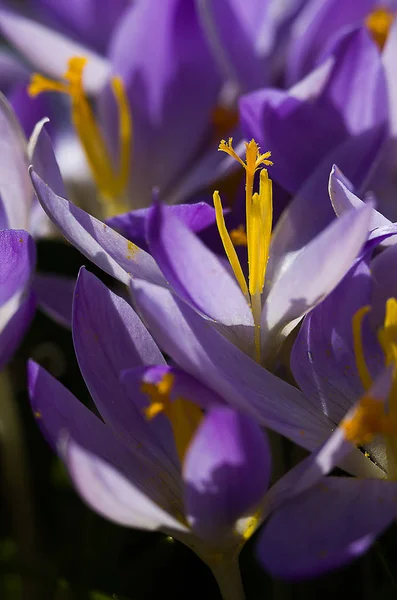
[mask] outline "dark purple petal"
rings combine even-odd
[[[269,445],[265,434],[253,419],[229,407],[213,407],[208,411],[195,434],[184,460],[183,476],[185,485],[185,510],[190,524],[198,536],[207,540],[213,541],[231,534],[238,519],[246,515],[259,504],[268,486],[271,472],[271,458]]]
[[[0,309],[0,326],[1,330],[0,337],[0,368],[2,369],[10,359],[16,350],[31,322],[34,316],[36,308],[36,299],[35,294],[31,293],[26,296],[23,294],[18,294],[4,305]]]
[[[182,222],[178,220],[166,206],[156,205],[148,222],[148,242],[152,254],[163,273],[166,279],[180,296],[199,311],[220,324],[228,326],[240,326],[242,337],[249,335],[253,324],[252,314],[247,302],[236,280],[216,255],[211,252]]]
[[[72,307],[73,297],[76,280],[74,279],[52,274],[36,274],[34,280],[33,285],[40,308],[53,319],[64,326],[70,328],[72,317]]]
[[[106,272],[123,282],[128,284],[130,277],[144,277],[161,285],[165,284],[164,279],[151,256],[121,236],[108,226],[53,192],[32,169],[31,176],[36,193],[46,213],[69,241],[88,258]]]
[[[217,103],[221,81],[198,18],[195,0],[170,0],[160,3],[155,0],[134,3],[126,14],[114,36],[110,54],[114,72],[122,77],[126,87],[134,123],[134,146],[132,156],[131,181],[131,204],[135,209],[150,205],[153,186],[159,186],[162,191],[175,182],[194,158],[210,131],[211,114]],[[114,101],[108,90],[103,98],[102,115],[105,126],[114,142],[117,134],[117,121]]]
[[[283,505],[270,519],[262,534],[258,547],[258,557],[262,565],[275,577],[294,580],[316,576],[343,565],[366,552],[376,538],[396,517],[397,482],[384,480],[335,477],[330,477],[322,480],[319,484]]]
[[[121,437],[115,435],[112,430],[75,398],[69,391],[37,364],[30,360],[28,369],[29,393],[33,411],[42,432],[54,449],[59,450],[68,463],[68,457],[65,453],[65,436],[70,436],[73,441],[100,460],[112,466],[125,478],[129,479],[132,485],[137,488],[154,502],[172,511],[172,506],[180,506],[179,483],[161,464],[155,464],[146,459],[140,444],[126,446]],[[78,469],[78,465],[68,467],[72,470]]]
[[[36,258],[36,250],[35,245],[30,235],[26,231],[20,230],[6,229],[0,231],[0,307],[8,300],[18,292],[23,290],[30,281],[35,266]]]
[[[66,34],[69,33],[73,37],[102,54],[106,53],[110,36],[122,13],[129,4],[129,0],[38,0],[36,10],[42,10],[44,16],[49,20],[53,20]]]
[[[120,232],[123,236],[132,241],[145,250],[147,226],[147,224],[154,207],[147,208],[134,210],[122,215],[115,216],[107,221],[108,225]],[[215,222],[215,212],[213,208],[205,202],[199,202],[194,204],[181,204],[169,207],[168,211],[173,214],[189,228],[192,232],[199,232],[211,225]]]

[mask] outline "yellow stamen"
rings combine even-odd
[[[375,435],[382,434],[385,438],[388,465],[387,469],[389,478],[397,479],[397,342],[397,299],[389,298],[386,303],[384,325],[378,332],[379,341],[384,353],[386,366],[392,366],[392,383],[388,398],[388,406],[367,395],[363,397],[354,416],[349,420],[344,422],[341,426],[345,431],[346,438],[357,444],[369,443]],[[365,315],[370,310],[370,306],[365,306],[356,312],[353,318],[353,336],[357,367],[361,380],[366,391],[372,386],[372,380],[365,361],[361,330],[362,321]]]
[[[362,323],[365,316],[370,310],[370,306],[364,306],[357,311],[354,315],[352,321],[354,350],[356,361],[356,365],[361,382],[363,386],[364,390],[368,391],[372,384],[372,379],[367,367],[364,353],[362,337]]]
[[[365,24],[379,48],[382,50],[387,40],[390,29],[395,19],[395,15],[390,10],[385,7],[378,7],[369,14],[365,20]]]
[[[220,217],[221,206],[218,192],[214,192],[214,201],[217,217],[218,229],[227,255],[236,277],[245,296],[252,309],[254,324],[256,359],[260,363],[260,335],[261,297],[265,280],[266,270],[269,254],[272,223],[272,183],[265,168],[261,170],[260,178],[259,194],[253,192],[255,173],[263,165],[269,166],[273,164],[269,159],[271,152],[260,153],[258,144],[253,140],[245,144],[246,152],[246,158],[245,162],[239,157],[232,145],[232,137],[228,141],[222,140],[218,149],[228,154],[244,167],[246,175],[246,237],[248,257],[248,294],[246,290],[247,285],[239,262],[231,240],[224,223],[224,219]]]
[[[104,139],[84,90],[83,83],[83,75],[87,62],[86,57],[72,57],[68,63],[68,68],[63,77],[64,82],[57,82],[37,74],[33,74],[28,90],[29,95],[34,97],[43,92],[52,91],[66,94],[71,97],[72,107],[72,120],[82,145],[95,182],[105,203],[106,217],[127,210],[123,197],[128,183],[132,134],[132,121],[124,86],[120,77],[111,77],[111,87],[119,110],[119,168],[115,170]]]
[[[162,412],[166,415],[171,424],[177,450],[181,463],[183,462],[187,449],[191,441],[202,418],[202,412],[199,407],[188,400],[181,398],[171,399],[171,395],[174,385],[174,375],[171,373],[166,373],[159,382],[154,384],[143,382],[141,386],[141,391],[149,396],[150,401],[150,405],[144,410],[146,418],[150,420]]]
[[[215,209],[217,226],[225,251],[236,278],[244,295],[249,303],[250,302],[247,284],[236,252],[226,227],[220,196],[218,191],[213,192],[213,198]]]
[[[344,431],[347,440],[357,445],[369,444],[375,436],[380,434],[387,435],[397,435],[397,419],[395,419],[385,412],[383,403],[369,396],[363,396],[355,413],[351,419],[342,422],[341,427]]]
[[[239,224],[238,228],[236,228],[230,231],[230,237],[234,246],[243,246],[247,247],[247,237],[244,226]]]

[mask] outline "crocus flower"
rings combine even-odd
[[[394,273],[396,247],[393,243],[369,261],[369,254],[358,260],[337,288],[305,318],[291,354],[291,369],[298,384],[311,400],[313,409],[327,415],[334,423],[345,440],[364,449],[367,461],[378,465],[384,473],[380,480],[369,478],[359,479],[333,478],[283,506],[278,515],[272,517],[260,546],[259,555],[264,565],[274,574],[281,577],[294,578],[313,576],[346,563],[365,552],[378,536],[396,517],[396,448],[397,425],[395,405],[396,395],[396,355],[397,291]],[[289,545],[273,544],[275,527],[278,531],[284,526],[288,528]],[[310,512],[314,525],[303,533],[300,524]],[[350,408],[359,400],[353,415]]]
[[[271,428],[313,451],[327,438],[334,426],[326,416],[318,415],[313,423],[311,402],[296,389],[276,377],[253,359],[256,353],[253,317],[250,307],[238,283],[222,261],[206,248],[176,216],[171,207],[155,206],[151,216],[152,234],[148,236],[151,253],[159,255],[153,248],[153,243],[165,248],[165,260],[173,260],[175,267],[171,279],[164,267],[162,273],[153,256],[139,248],[107,226],[56,194],[32,170],[32,178],[39,198],[48,214],[66,237],[83,253],[109,274],[132,288],[133,300],[160,346],[180,367],[216,392],[235,408],[254,417],[261,425]],[[299,301],[292,304],[301,311],[330,291],[350,265],[368,234],[368,225],[372,208],[365,205],[362,210],[352,211],[331,226],[308,252],[316,261],[311,263],[305,250],[295,256],[283,256],[280,245],[280,269],[274,278],[273,295],[279,286],[274,306],[287,313],[285,324],[291,315],[286,291],[294,289],[294,281],[301,282],[296,287]],[[363,464],[376,475],[382,471],[367,461],[358,450],[345,466],[348,471],[359,473]],[[333,255],[326,278],[323,264],[324,246]],[[293,277],[288,263],[293,264],[305,283]],[[252,142],[249,146],[250,157],[258,158],[256,145]],[[310,268],[314,265],[318,267],[319,277],[310,277]],[[264,172],[261,179],[269,192],[270,181]],[[288,272],[291,279],[289,288],[285,283]],[[156,237],[152,236],[155,227],[160,234]],[[170,241],[170,252],[165,243]],[[187,288],[187,276],[191,280]],[[305,303],[301,298],[306,293]]]
[[[215,393],[181,370],[167,366],[157,346],[129,304],[111,292],[91,274],[82,269],[76,287],[73,315],[73,335],[76,353],[83,376],[103,421],[94,415],[58,382],[35,363],[29,365],[29,387],[33,410],[38,423],[52,446],[58,449],[81,496],[98,513],[121,525],[151,530],[159,529],[187,544],[214,570],[225,598],[241,598],[240,593],[229,597],[227,576],[239,584],[234,569],[240,548],[259,524],[258,508],[269,483],[271,463],[267,439],[253,419],[232,409]],[[109,344],[115,349],[109,355]]]
[[[236,573],[238,555],[243,545],[266,517],[292,498],[317,484],[330,469],[351,451],[351,447],[338,430],[307,459],[268,490],[271,462],[266,435],[252,417],[228,405],[220,395],[179,368],[167,365],[154,341],[130,305],[112,292],[93,275],[82,268],[76,286],[73,314],[73,336],[76,354],[84,379],[103,421],[97,417],[42,368],[31,361],[29,368],[29,389],[34,415],[48,441],[60,454],[80,495],[95,511],[114,522],[125,526],[151,530],[158,529],[188,545],[209,565],[218,581],[224,598],[242,598],[242,588]]]

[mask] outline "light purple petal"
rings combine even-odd
[[[67,444],[66,451],[66,462],[74,484],[82,497],[89,506],[104,517],[118,524],[134,528],[151,530],[162,529],[168,532],[188,532],[187,528],[178,520],[162,508],[163,504],[155,502],[138,487],[135,480],[129,480],[118,470],[98,456],[88,451],[71,439]]]
[[[88,258],[103,270],[127,285],[130,277],[143,277],[160,285],[166,284],[152,257],[117,233],[108,226],[54,193],[51,188],[31,169],[31,176],[35,190],[44,209],[51,219],[69,241]]]
[[[160,346],[179,366],[215,391],[234,407],[252,415],[262,424],[276,430],[306,447],[314,448],[328,435],[332,427],[327,418],[322,415],[313,414],[310,405],[303,394],[264,369],[226,339],[206,320],[201,317],[186,304],[174,296],[164,288],[136,281],[132,289],[141,314]]]
[[[390,134],[394,139],[397,135],[397,84],[395,76],[394,78],[395,59],[397,48],[397,21],[395,21],[390,29],[382,55],[382,60],[384,67],[386,76],[389,99],[389,120]]]
[[[388,113],[385,78],[380,56],[368,33],[358,29],[346,36],[341,42],[333,55],[306,78],[288,91],[264,89],[242,98],[240,102],[240,111],[243,133],[247,139],[254,137],[264,149],[271,149],[273,162],[272,175],[277,182],[291,193],[295,193],[325,157],[340,144],[352,136],[357,136],[387,121]]]
[[[13,230],[0,230],[0,307],[16,293],[24,289],[31,279],[36,260],[36,251],[34,242],[28,233],[22,230]]]
[[[165,289],[142,281],[135,281],[133,285],[133,292],[141,314],[162,349],[182,368],[219,394],[225,401],[238,410],[251,415],[262,425],[274,430],[310,450],[316,449],[328,436],[335,426],[321,411],[314,408],[310,400],[298,390],[270,373],[242,352],[225,338],[186,304]],[[363,473],[359,468],[351,470],[356,474]]]
[[[185,486],[185,510],[190,524],[198,536],[207,540],[214,541],[231,534],[238,519],[246,515],[260,503],[269,483],[271,468],[270,448],[265,434],[253,419],[229,407],[213,407],[208,411],[195,434],[185,457],[183,475]]]
[[[159,186],[163,191],[181,175],[205,142],[210,131],[211,114],[217,103],[221,81],[198,18],[195,0],[170,0],[160,3],[156,0],[147,0],[143,2],[135,2],[126,14],[114,36],[110,52],[113,71],[121,76],[125,82],[134,122],[134,143],[131,173],[131,204],[135,209],[150,205],[153,186]],[[105,126],[114,143],[117,129],[114,101],[108,91],[103,98],[102,115]]]
[[[0,194],[2,203],[1,228],[20,228],[27,229],[29,221],[29,212],[33,196],[33,191],[27,170],[29,164],[27,153],[27,141],[11,107],[6,99],[0,93],[0,154],[2,158],[0,168]]]
[[[142,444],[142,451],[160,455],[164,464],[172,460],[179,468],[172,433],[168,422],[164,414],[150,422],[145,418],[144,409],[148,404],[148,397],[141,392],[144,370],[138,368],[150,365],[164,365],[164,360],[155,343],[135,312],[127,302],[112,292],[93,275],[82,268],[77,281],[73,309],[73,337],[77,359],[87,386],[103,419],[111,428],[133,444]],[[129,380],[129,386],[120,382],[121,375],[127,368],[137,372],[137,377]]]
[[[270,256],[267,271],[267,278],[270,282],[274,281],[290,262],[295,253],[310,241],[335,219],[335,214],[328,196],[328,184],[330,172],[333,165],[337,164],[348,178],[358,190],[363,185],[378,157],[384,142],[386,131],[384,127],[380,127],[359,136],[351,138],[327,156],[302,187],[284,211],[275,228],[272,237]],[[306,217],[310,214],[311,218]]]
[[[65,436],[71,437],[74,443],[82,447],[99,461],[104,461],[115,468],[121,476],[130,480],[132,485],[154,502],[173,512],[171,506],[180,506],[180,500],[178,482],[171,479],[168,473],[159,465],[155,466],[141,455],[140,445],[129,446],[98,418],[74,397],[69,391],[37,364],[30,361],[28,369],[29,393],[33,411],[41,430],[51,445],[60,450],[64,459],[69,462],[65,447]],[[77,461],[68,467],[72,470],[72,477],[77,478],[80,472]],[[135,507],[131,503],[130,510],[132,522]],[[142,527],[146,527],[143,521]],[[138,506],[138,516],[140,511]]]
[[[23,56],[33,64],[36,69],[56,78],[61,78],[66,69],[68,60],[73,56],[85,56],[89,60],[84,75],[84,87],[90,93],[96,94],[104,85],[109,75],[109,64],[107,60],[82,45],[46,26],[20,15],[4,10],[0,10],[0,29],[5,38],[15,46]]]
[[[263,0],[252,0],[242,4],[240,0],[227,0],[221,3],[216,0],[203,0],[198,3],[202,20],[215,57],[226,79],[231,80],[238,91],[247,91],[263,86],[268,79],[269,75],[268,55],[272,48],[274,40],[268,39],[275,33],[269,1]]]
[[[291,354],[291,367],[295,380],[308,397],[336,423],[340,421],[351,406],[364,391],[356,369],[353,345],[352,319],[357,310],[371,302],[371,290],[372,284],[370,271],[365,261],[359,261],[346,276],[335,290],[328,297],[306,316],[293,347]],[[372,353],[366,352],[366,359],[373,358]],[[372,343],[370,347],[372,351],[375,340],[371,338]]]
[[[293,580],[316,576],[343,565],[366,552],[376,538],[393,520],[397,514],[396,503],[397,483],[393,481],[337,477],[331,477],[322,480],[316,487],[309,489],[301,495],[284,504],[271,518],[264,530],[258,548],[258,556],[262,565],[275,577]]]
[[[71,328],[72,310],[72,303],[76,279],[53,274],[37,273],[34,278],[33,287],[36,293],[38,303],[41,309],[54,320],[67,328]]]
[[[369,204],[358,210],[353,210],[337,219],[298,253],[272,287],[265,303],[261,321],[262,341],[266,345],[266,336],[277,336],[282,333],[282,328],[289,323],[300,317],[326,297],[341,280],[350,268],[364,243],[368,237],[370,222],[372,215],[372,208]]]
[[[312,69],[327,43],[343,27],[360,24],[371,11],[375,4],[375,0],[352,0],[347,3],[343,0],[309,0],[293,25],[287,60],[288,70],[287,78],[290,83],[295,82]]]
[[[353,192],[346,184],[345,178],[337,166],[334,165],[331,171],[329,182],[329,193],[332,205],[335,212],[338,217],[349,210],[353,208],[357,209],[362,207],[364,202],[359,198]],[[373,212],[370,227],[371,231],[379,227],[388,227],[391,225],[391,221],[384,216],[373,207]]]
[[[200,312],[222,325],[233,327],[238,338],[241,329],[241,336],[244,340],[251,334],[251,340],[253,333],[250,329],[253,324],[252,314],[247,302],[236,280],[216,255],[209,250],[166,206],[156,205],[152,213],[148,225],[148,242],[152,254],[163,273],[166,279],[180,296]]]

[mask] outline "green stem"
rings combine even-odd
[[[218,584],[221,595],[223,600],[245,600],[245,595],[240,573],[238,559],[237,557],[229,560],[225,559],[215,560],[207,563],[213,574]]]
[[[13,394],[13,388],[8,370],[3,370],[0,374],[0,456],[5,484],[6,498],[11,510],[11,521],[20,560],[22,564],[29,565],[38,561],[33,509],[24,441],[16,401]],[[36,596],[33,589],[38,587],[32,582],[26,579],[23,586],[24,597],[32,599]]]

